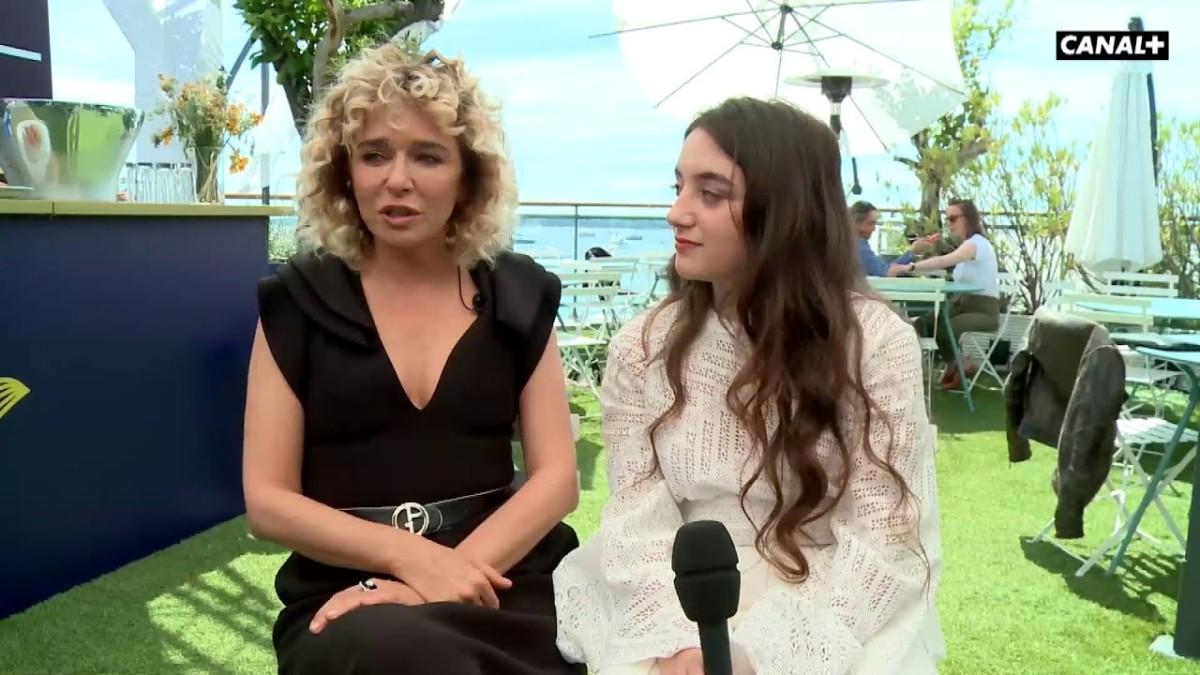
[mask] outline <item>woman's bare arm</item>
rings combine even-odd
[[[549,530],[576,507],[579,495],[576,457],[562,365],[555,337],[552,333],[539,362],[521,394],[519,416],[527,480],[515,494],[459,545],[458,549],[473,559],[486,563],[503,573],[524,557]]]
[[[287,383],[271,353],[260,323],[256,331],[250,361],[245,418],[243,469],[243,487],[250,530],[257,537],[277,542],[307,557],[331,565],[397,576],[407,556],[415,553],[411,533],[356,518],[304,496],[301,491],[304,415],[302,406]]]
[[[956,249],[950,253],[944,255],[926,259],[922,261],[915,263],[913,267],[919,270],[942,269],[951,267],[958,264],[974,259],[977,251],[975,243],[967,240]]]

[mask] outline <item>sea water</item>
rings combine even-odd
[[[520,214],[513,236],[513,250],[531,257],[552,269],[565,260],[584,260],[591,249],[600,248],[612,256],[666,258],[674,253],[674,236],[664,217],[637,215],[626,216],[556,215]],[[287,259],[295,249],[294,234],[297,220],[295,216],[272,217],[270,229],[272,259]],[[654,283],[653,269],[625,281],[636,291],[645,291]]]

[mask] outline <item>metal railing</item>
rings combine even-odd
[[[569,220],[572,230],[572,257],[578,259],[580,255],[581,226],[585,226],[590,221],[617,219],[635,223],[639,221],[654,221],[665,222],[665,214],[671,205],[667,204],[595,201],[523,201],[518,204],[518,216],[528,221],[551,220]],[[260,193],[240,192],[225,193],[226,203],[263,203],[263,197]],[[269,204],[284,205],[294,202],[294,194],[271,194]],[[515,235],[517,244],[534,242],[522,239],[519,228]]]
[[[601,216],[590,216],[584,211],[598,209],[643,210],[656,209],[666,212],[673,205],[669,203],[649,203],[606,201],[519,201],[519,209],[538,208],[565,209],[567,213],[555,214],[541,214],[525,213],[521,215],[541,215],[570,216],[582,219],[590,217],[614,217],[613,213],[606,213]],[[981,211],[990,228],[1001,229],[1011,229],[1010,220],[1015,217],[1045,217],[1052,214],[1045,212]],[[913,209],[887,206],[879,206],[875,208],[884,217],[883,221],[898,222],[900,216],[916,214]],[[255,192],[232,192],[224,194],[226,201],[263,203],[263,194]],[[270,204],[294,202],[294,194],[272,194],[269,200]],[[1188,219],[1200,221],[1200,217]],[[616,217],[637,217],[621,215]]]
[[[581,239],[595,233],[581,232],[581,228],[596,220],[610,220],[625,221],[628,227],[636,227],[638,222],[656,221],[665,224],[665,217],[672,204],[666,203],[604,201],[564,201],[537,200],[519,202],[518,214],[525,225],[551,224],[561,226],[565,220],[572,229],[571,243],[565,244],[574,259],[580,259]],[[879,206],[880,222],[872,242],[873,248],[882,255],[897,254],[906,248],[904,216],[914,214],[913,210],[899,207]],[[1009,251],[1021,234],[1012,224],[1012,219],[1020,217],[1028,218],[1047,217],[1050,213],[993,211],[982,213],[992,237],[1000,249]],[[263,194],[251,192],[234,192],[225,194],[226,202],[263,203]],[[287,204],[294,201],[293,194],[272,194],[269,202],[273,204]],[[528,245],[536,242],[523,236],[520,225],[514,235],[514,245]],[[282,233],[290,226],[284,216],[276,229]]]

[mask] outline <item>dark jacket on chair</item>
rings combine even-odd
[[[1051,483],[1058,499],[1055,517],[1056,537],[1079,538],[1083,536],[1083,510],[1102,487],[1111,467],[1119,413],[1125,401],[1125,366],[1122,356],[1104,328],[1093,322],[1046,310],[1039,310],[1035,315],[1027,346],[1014,357],[1005,389],[1009,461],[1018,462],[1031,458],[1029,439],[1058,448],[1058,464]]]

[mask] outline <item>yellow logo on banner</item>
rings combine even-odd
[[[22,399],[30,393],[30,389],[21,382],[13,378],[0,377],[0,418],[2,418]]]

